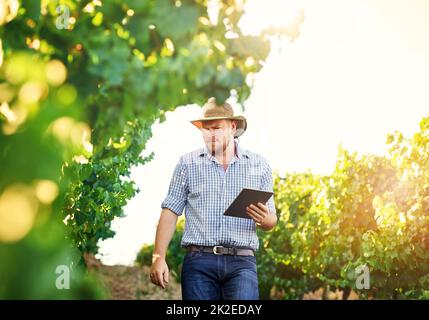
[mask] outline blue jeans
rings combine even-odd
[[[256,256],[224,255],[216,255],[209,252],[194,251],[187,252],[184,258],[181,276],[182,300],[259,300],[258,280],[256,262]]]

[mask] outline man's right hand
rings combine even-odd
[[[158,256],[154,255],[152,265],[150,271],[150,276],[151,282],[165,289],[168,284],[169,280],[169,271],[165,258]]]

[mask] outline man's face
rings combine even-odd
[[[203,121],[201,130],[202,132],[204,141],[210,153],[215,156],[218,155],[222,155],[233,138],[236,131],[236,125],[235,121],[228,120],[219,120]]]

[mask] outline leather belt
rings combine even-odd
[[[198,246],[193,245],[185,247],[186,251],[199,251],[208,252],[212,253],[216,255],[233,255],[250,256],[254,256],[254,250],[252,249],[247,249],[235,247],[213,246]]]

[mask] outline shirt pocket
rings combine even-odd
[[[255,169],[253,170],[246,170],[244,175],[243,178],[243,188],[258,189],[259,191],[261,184],[261,175]]]
[[[189,199],[193,199],[195,200],[200,199],[208,195],[210,191],[210,189],[214,187],[213,186],[214,181],[210,181],[210,177],[199,172],[195,172],[195,174],[189,177],[189,193],[188,195]]]

